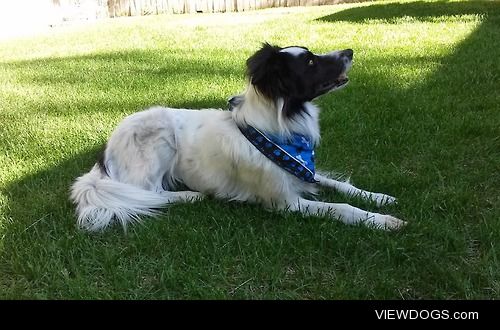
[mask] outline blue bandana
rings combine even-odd
[[[314,178],[315,173],[314,160],[314,150],[312,140],[306,136],[294,133],[291,137],[286,139],[279,137],[264,134],[252,126],[249,125],[245,127],[238,127],[242,133],[261,153],[285,170],[302,180],[311,183],[317,182]]]

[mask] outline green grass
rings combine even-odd
[[[234,14],[208,14],[127,18],[99,22],[88,27],[56,28],[52,35],[0,43],[0,299],[251,299],[500,299],[500,90],[500,2],[464,2],[369,3],[310,8],[277,9]],[[266,212],[257,206],[210,200],[191,205],[173,205],[158,219],[146,221],[125,234],[118,226],[98,235],[76,230],[73,206],[68,199],[68,189],[73,180],[91,167],[114,126],[126,115],[155,103],[176,107],[226,107],[226,99],[244,89],[244,61],[265,41],[283,45],[303,45],[318,53],[347,47],[355,49],[355,62],[347,89],[319,98],[323,139],[317,154],[321,169],[346,173],[358,187],[397,196],[400,204],[381,209],[410,222],[401,232],[391,233],[344,225],[328,219]],[[343,201],[374,210],[373,205],[324,191],[321,199]]]

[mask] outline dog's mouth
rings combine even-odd
[[[320,85],[320,90],[324,93],[333,91],[338,90],[342,88],[348,84],[349,80],[345,72],[336,79],[332,81],[328,81]]]

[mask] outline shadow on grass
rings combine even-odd
[[[317,229],[322,223],[316,219],[309,221],[298,216],[270,213],[257,206],[209,200],[194,204],[173,205],[164,209],[164,215],[154,219],[144,219],[143,225],[130,226],[127,236],[117,224],[100,234],[91,234],[76,229],[74,206],[69,200],[69,188],[75,179],[94,164],[100,149],[96,147],[86,152],[74,155],[56,165],[12,183],[1,193],[8,197],[6,219],[2,219],[0,255],[0,299],[177,299],[284,298],[317,297],[321,292],[321,282],[333,276],[328,262],[339,253],[336,247],[344,249],[351,244],[335,237],[334,233],[340,228],[350,230],[339,224],[329,226],[327,234]],[[321,269],[315,274],[308,275],[301,269],[312,260]],[[303,293],[296,292],[294,281],[303,282],[305,277],[311,282]],[[347,257],[345,262],[336,262],[336,269],[348,269],[353,266]],[[366,235],[366,228],[353,228],[360,235]],[[248,280],[250,276],[253,282],[242,288],[240,284]],[[292,270],[295,275],[285,275]]]
[[[498,4],[493,1],[467,1],[459,2],[437,1],[432,2],[418,1],[417,2],[401,3],[377,4],[346,9],[323,17],[317,20],[329,22],[342,21],[358,23],[365,22],[372,20],[382,20],[387,22],[391,22],[402,18],[407,17],[420,21],[439,21],[441,17],[449,18],[455,16],[460,20],[465,19],[458,17],[464,15],[491,14],[496,15],[498,12]]]

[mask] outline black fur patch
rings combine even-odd
[[[251,84],[255,86],[260,93],[270,99],[283,96],[286,92],[285,86],[281,82],[286,78],[282,76],[284,74],[279,55],[282,48],[265,43],[264,43],[261,49],[259,50],[247,60],[247,74],[250,80]]]
[[[109,175],[106,168],[105,161],[105,153],[107,146],[107,144],[105,144],[101,151],[100,151],[97,163],[103,175],[109,176]]]

